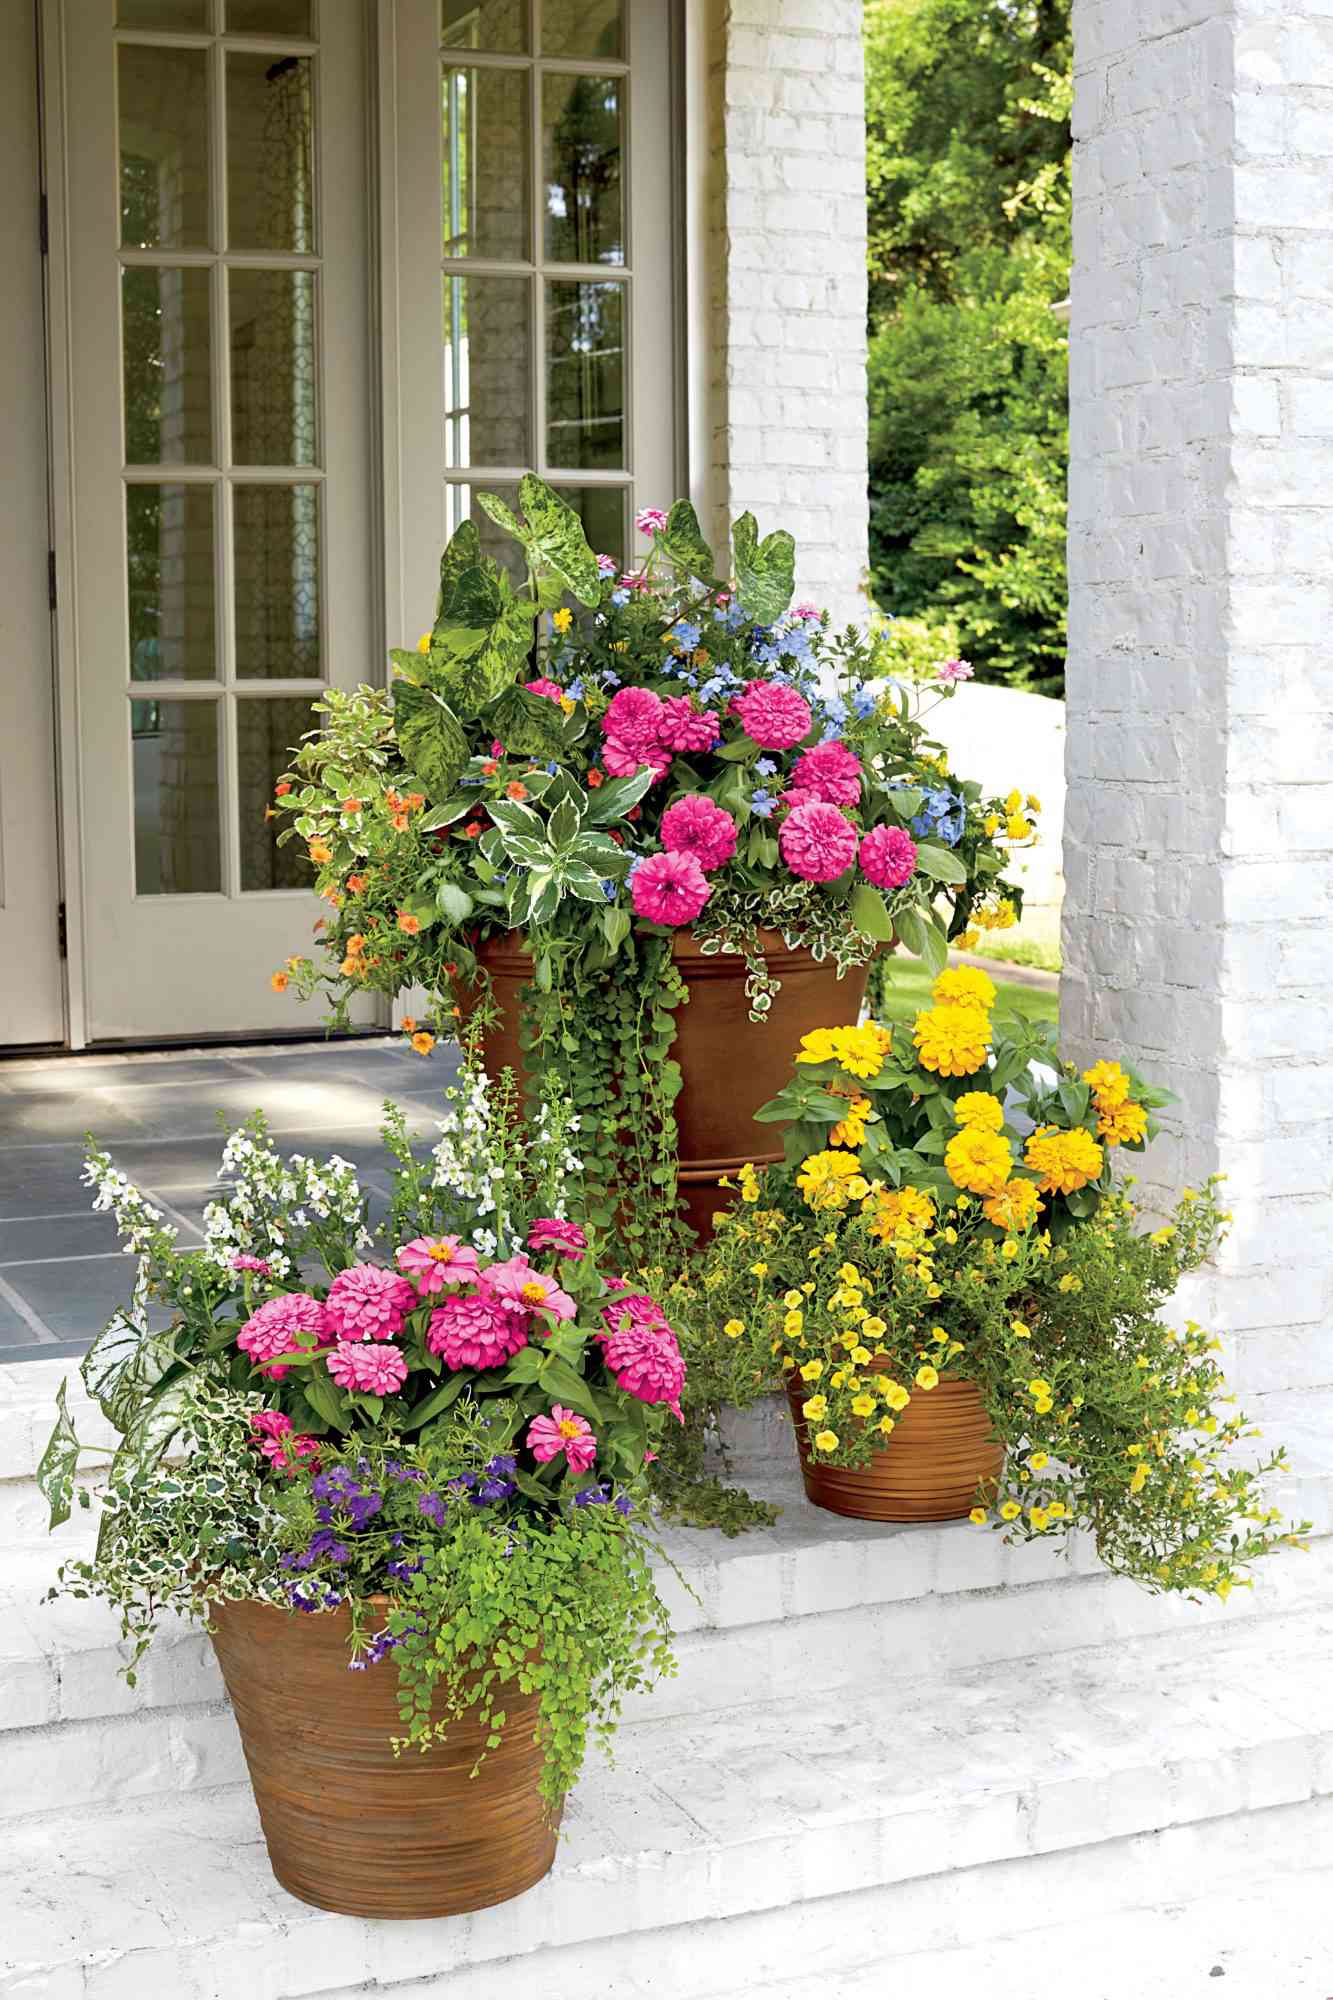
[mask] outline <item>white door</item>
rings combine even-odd
[[[0,1046],[60,1041],[65,1033],[60,948],[52,656],[48,569],[48,495],[39,214],[39,164],[36,42],[31,8],[12,6],[0,11],[0,188],[0,264],[7,276],[0,292],[0,617]]]
[[[270,990],[270,972],[307,945],[318,910],[299,843],[279,849],[264,812],[323,683],[354,684],[379,677],[371,503],[366,12],[357,0],[47,0],[45,57],[61,195],[53,217],[53,279],[66,305],[55,331],[68,417],[69,543],[74,602],[61,629],[66,684],[76,705],[79,885],[88,1040],[317,1028],[321,1011]]]
[[[384,320],[398,325],[397,404],[390,399],[385,425],[404,496],[401,558],[403,634],[409,645],[431,618],[440,544],[471,513],[488,548],[505,560],[517,554],[473,503],[477,488],[499,491],[513,507],[521,473],[535,469],[579,508],[593,548],[622,558],[645,545],[631,524],[639,506],[667,504],[682,487],[677,417],[677,270],[673,209],[676,107],[670,0],[398,0],[393,103],[396,199],[385,235],[395,255]],[[434,323],[440,338],[426,346],[403,339],[402,328]]]

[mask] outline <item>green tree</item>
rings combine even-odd
[[[1063,327],[1050,308],[1067,290],[1069,257],[1070,0],[866,0],[870,285],[871,567],[875,598],[889,615],[956,620],[979,677],[1060,693],[1065,637],[1066,346]]]

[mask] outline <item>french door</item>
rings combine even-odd
[[[266,807],[323,687],[377,678],[371,495],[366,18],[359,0],[52,0],[46,15],[46,68],[58,88],[63,170],[52,251],[64,264],[71,609],[65,627],[77,714],[81,939],[88,1040],[317,1027],[319,1015],[270,990],[270,971],[309,943],[318,909],[299,842],[278,848]]]

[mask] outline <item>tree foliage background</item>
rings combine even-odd
[[[1065,486],[1067,455],[1066,330],[1050,307],[1067,294],[1070,250],[1071,0],[866,0],[870,317],[870,478],[872,594],[885,613],[956,627],[979,676],[1056,695],[1062,692],[1065,643]]]

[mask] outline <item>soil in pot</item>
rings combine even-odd
[[[800,1405],[812,1392],[795,1374],[786,1381],[806,1495],[813,1504],[840,1515],[882,1522],[925,1522],[963,1518],[978,1501],[980,1487],[994,1491],[1003,1466],[1003,1448],[994,1438],[978,1385],[971,1380],[944,1379],[930,1392],[915,1390],[885,1446],[861,1469],[840,1468],[812,1458]]]
[[[213,1643],[236,1716],[274,1875],[291,1894],[317,1907],[366,1918],[429,1918],[473,1911],[511,1899],[539,1881],[552,1866],[558,1838],[537,1791],[543,1758],[533,1739],[538,1700],[516,1693],[504,1702],[507,1719],[502,1742],[470,1777],[487,1732],[469,1713],[451,1725],[445,1742],[395,1757],[390,1739],[403,1733],[397,1705],[398,1673],[392,1657],[362,1673],[349,1671],[349,1612],[295,1614],[261,1603],[239,1602],[215,1607]]]

